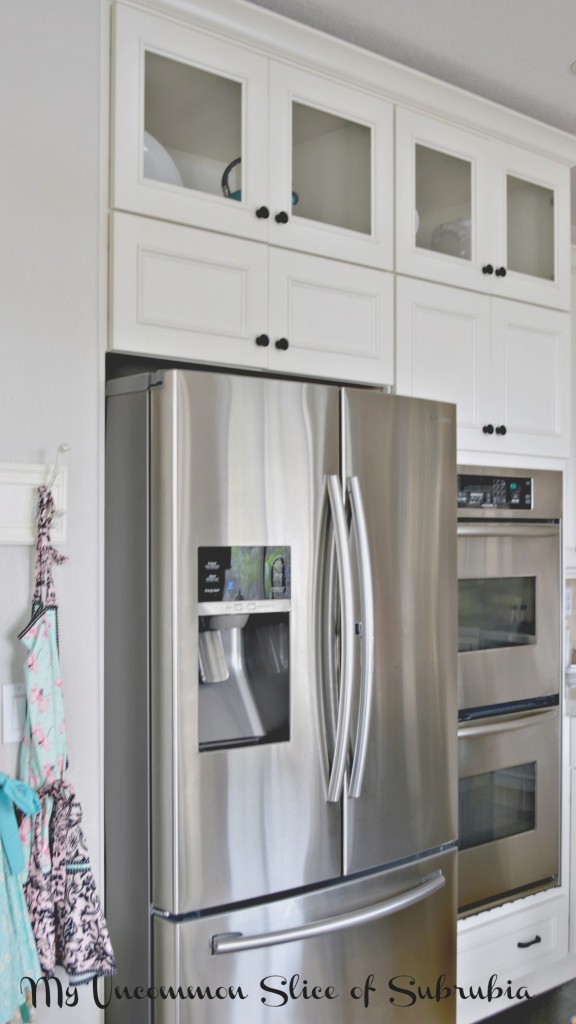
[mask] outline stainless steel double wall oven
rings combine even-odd
[[[459,906],[462,913],[558,883],[559,868],[561,612],[561,532],[562,480],[560,472],[495,469],[461,466],[458,471],[458,552],[459,812]]]

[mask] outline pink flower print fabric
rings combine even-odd
[[[20,758],[20,777],[36,789],[43,785],[63,778],[67,761],[66,740],[62,687],[55,685],[55,680],[60,681],[60,670],[57,629],[57,612],[55,608],[44,608],[38,612],[20,637],[28,652],[24,668],[28,701],[28,709]],[[50,871],[49,824],[52,808],[52,800],[48,797],[43,803],[40,819],[40,829],[42,838],[41,869],[46,872]],[[25,848],[25,859],[28,864],[32,839],[30,830],[24,820],[21,829],[21,838]]]

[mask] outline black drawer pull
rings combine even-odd
[[[486,424],[488,425],[484,425],[482,429],[484,434],[490,434],[490,435],[494,433],[494,426],[491,424]]]
[[[256,344],[261,347],[266,347],[269,345],[270,341],[269,337],[265,333],[256,337]]]
[[[527,948],[531,946],[539,943],[542,941],[540,936],[536,935],[533,939],[525,942],[518,942],[517,944],[518,948]]]
[[[491,264],[487,264],[482,267],[482,273],[485,274],[490,275],[494,273],[494,269],[492,265]]]
[[[288,349],[289,345],[288,339],[284,338],[276,340],[275,345],[276,348],[284,351]]]
[[[268,219],[270,215],[269,210],[266,206],[260,206],[256,211],[256,217],[260,219]]]
[[[501,277],[505,277],[507,273],[507,272],[506,268],[502,266],[502,267],[497,268],[495,271],[495,275]]]
[[[507,431],[506,425],[502,425],[495,428],[495,433],[502,436],[506,435]]]
[[[277,213],[275,217],[275,221],[280,224],[286,224],[289,219],[288,214],[284,211],[280,211],[282,212]]]

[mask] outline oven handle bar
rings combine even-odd
[[[542,722],[548,721],[558,717],[558,710],[556,709],[541,711],[537,710],[527,713],[522,717],[513,717],[508,721],[503,721],[495,722],[485,725],[461,726],[458,730],[458,738],[463,739],[478,736],[484,736],[518,729],[532,725],[537,718],[539,724]]]
[[[457,536],[471,536],[504,537],[510,536],[523,537],[535,537],[558,536],[559,530],[558,525],[533,523],[529,524],[516,522],[508,524],[462,524],[457,527]]]
[[[316,937],[347,928],[354,927],[400,912],[425,899],[443,887],[447,881],[441,870],[437,871],[422,882],[412,888],[381,902],[370,905],[327,919],[318,920],[273,932],[250,935],[244,935],[239,932],[219,934],[212,937],[211,945],[212,955],[238,952]]]

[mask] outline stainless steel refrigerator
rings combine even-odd
[[[454,407],[356,388],[201,371],[170,370],[115,379],[108,386],[106,468],[105,740],[106,912],[120,971],[109,990],[108,1022],[168,1024],[348,1024],[405,1021],[407,1006],[412,1024],[454,1022],[456,895],[456,487]]]

